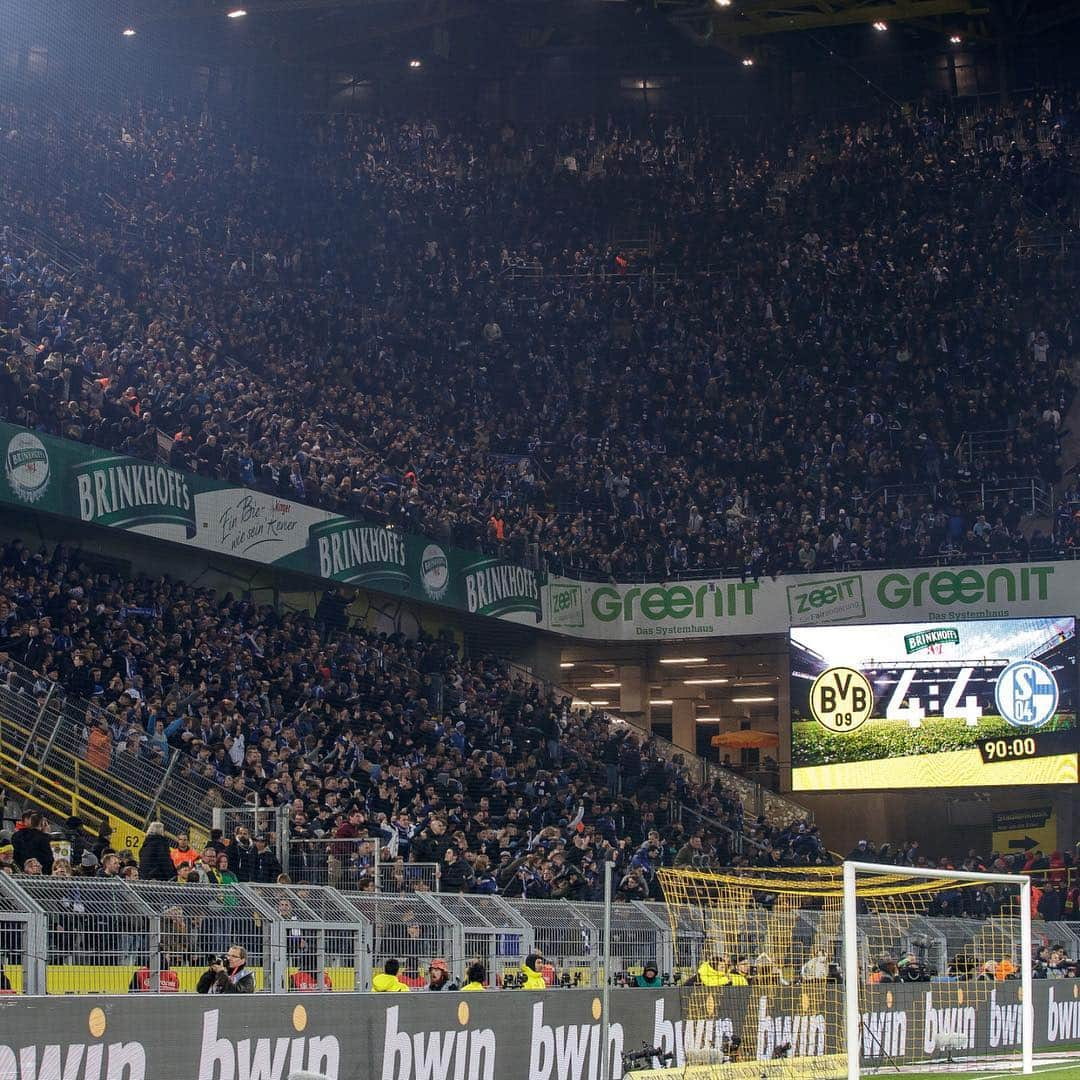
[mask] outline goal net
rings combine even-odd
[[[814,1080],[858,1075],[906,1067],[971,1069],[1008,1057],[1030,1072],[1032,1039],[1030,882],[1019,876],[928,870],[847,862],[842,868],[745,868],[723,873],[667,868],[659,873],[680,966],[682,1040],[675,1049],[677,1065],[699,1080],[772,1077]]]

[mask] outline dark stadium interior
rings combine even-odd
[[[823,3],[699,0],[249,0],[0,0],[0,421],[33,435],[106,452],[378,527],[531,572],[550,606],[549,582],[616,586],[726,580],[728,588],[651,599],[717,613],[737,587],[885,570],[1072,561],[1079,550],[1080,5],[1060,0],[829,0]],[[779,633],[712,640],[617,638],[631,601],[615,591],[610,641],[563,634],[541,612],[502,622],[417,589],[403,598],[160,538],[57,516],[24,483],[22,503],[0,500],[0,873],[142,877],[157,881],[313,883],[372,893],[389,866],[399,891],[427,891],[419,866],[435,866],[444,893],[599,902],[609,860],[619,901],[660,900],[660,867],[812,867],[856,859],[1045,874],[1045,916],[1080,920],[1075,792],[1029,786],[944,797],[935,790],[792,793],[792,726],[826,660]],[[283,809],[292,844],[210,836],[210,813],[256,804]],[[1038,652],[1061,686],[1056,750],[1077,754],[1075,635]],[[1047,804],[1056,842],[1000,847],[994,814]],[[1000,665],[984,664],[971,682],[988,714]],[[129,809],[139,858],[102,828]],[[59,857],[24,814],[40,811],[69,848]],[[79,773],[84,811],[67,814],[66,779]],[[1002,913],[994,896],[971,902],[973,919]],[[5,482],[33,464],[8,453]],[[182,831],[207,844],[190,861]]]

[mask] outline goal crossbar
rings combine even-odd
[[[929,879],[997,883],[1018,887],[1020,891],[1021,955],[1021,980],[1022,1074],[1033,1073],[1034,1016],[1032,978],[1032,943],[1031,880],[1027,875],[973,872],[877,864],[865,862],[848,861],[843,864],[843,944],[847,1065],[848,1080],[860,1080],[860,1012],[859,999],[860,975],[858,953],[857,892],[857,873],[864,873]]]

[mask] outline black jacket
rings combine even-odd
[[[142,846],[139,855],[139,877],[146,880],[169,881],[176,878],[176,870],[171,858],[169,841],[163,835],[147,836]]]
[[[25,828],[16,831],[12,839],[14,861],[21,869],[28,858],[35,858],[41,863],[43,876],[47,876],[51,874],[54,858],[50,842],[46,833],[39,829]]]
[[[265,883],[270,884],[275,883],[282,870],[281,864],[274,852],[268,848],[264,851],[255,853],[253,880],[258,883]]]
[[[202,994],[215,993],[225,994],[234,993],[255,993],[254,974],[245,968],[240,976],[235,982],[231,980],[226,972],[217,972],[207,969],[200,978],[196,988],[198,993]]]
[[[255,880],[256,859],[257,853],[253,843],[245,847],[233,840],[228,849],[229,868],[235,874],[239,882],[249,882]]]

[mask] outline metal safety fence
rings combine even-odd
[[[189,834],[195,843],[206,841],[208,810],[244,804],[243,796],[218,784],[212,775],[204,775],[195,758],[148,736],[144,725],[121,709],[105,711],[92,701],[63,693],[59,686],[8,659],[4,663],[4,677],[0,684],[0,777],[10,791],[58,816],[76,814],[95,827],[112,826],[114,847],[137,847],[147,823],[161,819],[170,835]]]
[[[610,949],[604,949],[604,904],[429,893],[399,894],[339,891],[329,886],[251,884],[203,885],[129,881],[116,877],[0,876],[0,988],[4,993],[47,994],[205,993],[218,977],[212,965],[229,955],[243,956],[255,993],[323,993],[371,989],[373,976],[391,959],[400,962],[399,978],[413,988],[425,987],[434,966],[445,966],[453,983],[462,983],[471,964],[482,962],[489,986],[511,988],[520,984],[524,959],[539,952],[546,981],[554,988],[632,985],[647,965],[655,966],[664,986],[678,984],[698,969],[706,942],[701,921],[671,929],[664,904],[623,902],[612,907]],[[997,957],[1006,942],[1018,961],[1019,930],[1000,919],[858,916],[860,948],[912,955],[941,977],[967,962]],[[785,941],[782,980],[798,981],[803,965],[822,953],[829,963],[839,958],[841,930],[837,916],[810,909],[779,915],[751,905],[731,923],[728,947],[761,967],[782,936]],[[1047,978],[1066,972],[1080,950],[1080,923],[1035,922],[1032,935],[1036,948],[1071,960],[1046,966]]]
[[[439,892],[441,880],[439,863],[408,862],[381,836],[346,838],[337,837],[301,838],[289,835],[287,820],[283,827],[284,839],[278,840],[282,865],[292,879],[357,892],[373,891],[396,894]]]
[[[373,891],[396,894],[439,892],[441,883],[440,864],[433,862],[408,862],[397,850],[397,845],[382,834],[361,837],[297,836],[292,833],[288,807],[245,806],[214,809],[213,825],[229,838],[245,833],[250,839],[261,834],[267,836],[289,879],[356,892]]]

